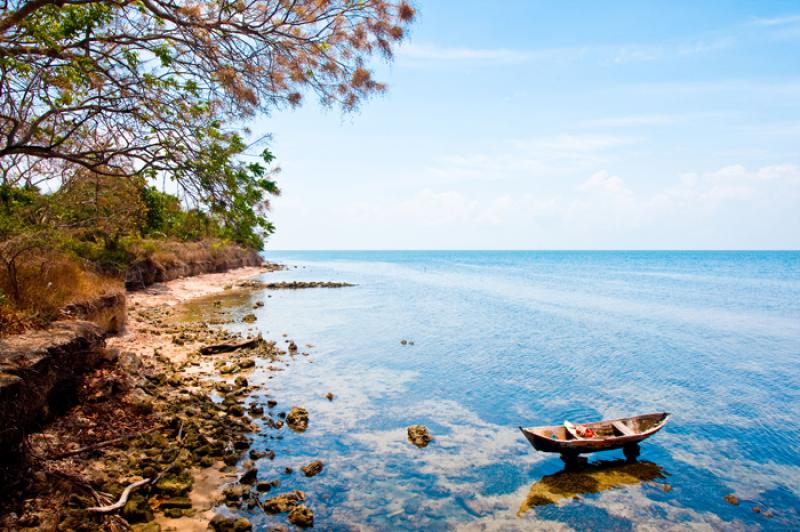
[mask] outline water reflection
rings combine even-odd
[[[532,508],[554,504],[562,500],[572,498],[586,494],[596,494],[604,491],[655,480],[666,478],[667,474],[661,466],[649,461],[629,462],[622,460],[611,460],[592,463],[578,470],[569,470],[565,469],[557,473],[545,476],[539,481],[532,484],[526,498],[519,508],[518,515],[522,515]]]
[[[195,323],[202,322],[214,324],[219,324],[231,321],[245,310],[252,297],[252,291],[244,289],[232,289],[226,291],[190,299],[175,306],[175,313],[167,321],[174,323]]]

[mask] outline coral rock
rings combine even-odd
[[[293,508],[297,506],[300,502],[305,500],[305,495],[302,491],[297,490],[265,500],[263,504],[264,511],[270,514],[284,513],[289,511]]]
[[[286,423],[291,429],[302,432],[308,428],[309,416],[307,410],[301,407],[293,407],[286,417]]]
[[[408,440],[413,444],[420,448],[427,446],[433,438],[431,436],[427,428],[423,425],[414,425],[407,428]]]
[[[313,513],[310,509],[303,505],[294,507],[289,513],[288,518],[290,523],[302,528],[305,528],[313,526]]]
[[[322,461],[316,460],[302,467],[302,470],[306,477],[312,477],[322,472],[324,466]]]

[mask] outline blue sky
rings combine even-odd
[[[274,134],[272,146],[283,169],[278,181],[285,194],[274,201],[273,218],[278,230],[269,243],[271,249],[720,249],[800,248],[800,1],[647,1],[495,2],[430,0],[416,2],[420,17],[392,65],[378,65],[379,78],[389,83],[389,93],[365,103],[359,113],[344,115],[309,101],[301,109],[278,112],[255,121],[254,132]]]

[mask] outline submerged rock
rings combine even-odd
[[[244,416],[244,409],[241,405],[237,404],[232,404],[228,406],[227,411],[231,416],[240,417]]]
[[[290,281],[272,282],[246,281],[246,286],[239,282],[239,286],[244,286],[249,288],[268,289],[276,290],[283,289],[297,289],[320,288],[334,288],[351,287],[356,285],[347,282],[313,281]],[[271,295],[266,296],[271,298]]]
[[[239,481],[244,484],[252,484],[256,482],[257,478],[257,468],[251,467],[246,470],[242,475]]]
[[[182,385],[183,383],[183,379],[180,375],[174,374],[173,374],[168,377],[167,382],[170,386],[174,387],[178,387]]]
[[[252,313],[249,313],[242,317],[242,322],[249,323],[253,323],[258,320],[257,319],[256,315]]]
[[[169,499],[161,500],[159,504],[159,508],[166,509],[174,508],[179,509],[189,509],[193,506],[191,500],[187,497],[176,497]]]
[[[169,518],[179,518],[183,516],[184,514],[184,510],[177,508],[167,508],[163,510],[164,515]]]
[[[257,460],[266,456],[266,452],[262,451],[259,451],[255,449],[251,449],[249,452],[249,458],[252,460]]]
[[[270,428],[278,429],[282,428],[284,424],[282,420],[274,420],[270,418],[268,421],[268,426],[272,427]]]
[[[288,426],[292,429],[300,432],[305,431],[308,427],[309,418],[308,411],[301,407],[293,407],[285,418]]]
[[[246,532],[252,530],[252,525],[247,518],[240,518],[236,519],[219,514],[217,514],[212,519],[208,525],[216,532]]]
[[[730,504],[738,506],[740,502],[738,498],[735,494],[729,494],[724,497],[725,501],[729,503]]]
[[[322,461],[316,460],[306,465],[301,468],[303,472],[306,477],[312,477],[322,472],[324,466]]]
[[[300,502],[305,500],[305,496],[304,492],[297,490],[265,500],[263,504],[264,511],[270,514],[275,514],[288,512],[293,508],[300,504]]]
[[[252,525],[247,518],[242,517],[235,520],[233,527],[233,532],[247,532],[252,530]]]
[[[223,366],[219,369],[220,373],[225,374],[232,374],[238,372],[240,368],[235,364],[228,364]]]
[[[201,355],[212,355],[216,354],[236,351],[242,349],[251,349],[256,348],[264,342],[259,336],[255,338],[250,338],[242,341],[209,345],[201,347],[199,351]]]
[[[226,500],[231,501],[237,501],[248,496],[250,492],[250,487],[246,485],[239,484],[226,487],[223,491],[223,495]]]
[[[218,391],[221,393],[228,393],[232,391],[232,386],[228,384],[223,381],[219,381],[214,383],[213,387]]]
[[[289,513],[288,520],[291,524],[303,528],[312,527],[314,518],[312,510],[303,505],[295,506]]]
[[[408,427],[407,432],[409,441],[417,447],[422,448],[426,447],[433,439],[425,425],[414,425]]]
[[[192,479],[190,475],[185,472],[179,475],[167,475],[160,479],[155,485],[155,489],[162,494],[172,497],[178,497],[183,496],[191,490],[192,486]]]
[[[154,517],[151,509],[145,498],[142,495],[136,494],[129,499],[123,508],[121,515],[128,521],[132,523],[139,522],[145,522],[152,521]]]

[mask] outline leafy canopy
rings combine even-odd
[[[221,218],[234,239],[250,242],[252,231],[272,229],[264,216],[267,195],[276,193],[270,152],[263,152],[259,163],[243,163],[240,156],[249,148],[243,140],[242,123],[257,113],[300,104],[304,92],[316,94],[323,104],[354,110],[360,101],[384,90],[384,85],[374,80],[367,59],[376,54],[391,58],[394,45],[403,39],[415,11],[406,1],[362,0],[6,0],[0,12],[0,178],[5,186],[27,186],[58,178],[64,182],[77,166],[105,175],[173,179],[185,199]]]

